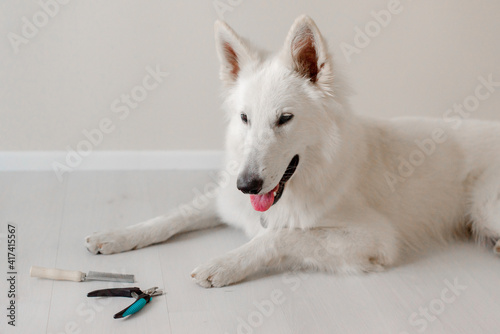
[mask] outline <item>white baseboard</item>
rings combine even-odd
[[[219,169],[223,164],[223,151],[99,151],[91,152],[87,157],[79,156],[75,156],[69,157],[67,151],[0,151],[0,171],[45,171],[54,170],[55,166],[59,167],[64,166],[70,168],[75,171],[80,170],[206,170]]]

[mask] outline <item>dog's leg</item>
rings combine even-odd
[[[474,233],[480,243],[487,243],[492,240],[495,243],[494,252],[500,255],[500,168],[487,172],[477,181],[471,197],[472,202],[470,215],[472,220],[473,228]]]
[[[380,271],[386,266],[394,264],[399,251],[395,233],[383,236],[374,229],[358,228],[318,228],[309,230],[288,230],[270,231],[256,237],[246,244],[224,255],[196,268],[191,275],[198,284],[204,287],[220,287],[241,281],[250,275],[265,268],[277,268],[287,270],[310,269],[334,272],[353,273],[361,272]]]
[[[220,220],[217,218],[214,198],[210,198],[205,205],[197,208],[189,204],[189,210],[178,209],[169,214],[152,219],[123,229],[106,231],[95,233],[85,238],[85,243],[88,250],[95,254],[109,254],[121,252],[145,247],[152,244],[163,242],[177,234],[216,226],[221,224]]]

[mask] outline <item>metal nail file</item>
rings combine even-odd
[[[78,271],[61,270],[61,269],[32,266],[30,270],[30,276],[33,277],[43,278],[57,280],[64,280],[80,282],[85,281],[104,281],[121,282],[134,283],[134,275],[102,272],[89,271],[88,274]]]

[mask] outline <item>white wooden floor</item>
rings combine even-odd
[[[129,225],[162,213],[192,198],[194,187],[202,188],[210,179],[206,172],[136,171],[132,172],[74,172],[61,184],[52,172],[0,172],[1,269],[7,273],[5,238],[7,221],[17,225],[18,247],[17,325],[15,329],[6,325],[7,282],[3,277],[0,298],[2,311],[0,333],[204,333],[456,333],[500,333],[500,259],[489,251],[467,244],[455,245],[442,251],[418,258],[405,265],[383,273],[354,277],[341,277],[318,273],[289,275],[276,273],[254,278],[233,286],[217,289],[204,289],[191,282],[190,272],[196,266],[245,242],[247,238],[238,231],[227,228],[201,231],[179,236],[163,244],[132,252],[108,256],[92,256],[83,246],[84,237],[94,231]],[[62,282],[29,278],[28,273],[31,265],[80,270],[113,271],[136,274],[137,286],[144,288],[158,286],[166,289],[167,294],[156,298],[137,315],[125,320],[114,320],[111,316],[132,302],[121,298],[90,300],[85,293],[94,289],[121,285],[102,282]],[[459,288],[453,291],[446,287],[457,283]]]

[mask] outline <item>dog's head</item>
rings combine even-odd
[[[305,15],[296,19],[289,32],[282,50],[272,57],[267,57],[257,51],[235,33],[226,23],[218,21],[215,25],[216,46],[221,65],[220,76],[225,88],[225,104],[229,119],[229,151],[236,152],[240,165],[236,187],[244,193],[250,194],[251,202],[256,211],[266,211],[281,198],[287,182],[307,164],[308,156],[325,146],[325,138],[333,143],[335,139],[332,131],[335,126],[335,115],[329,110],[334,99],[334,81],[332,69],[332,62],[325,43],[314,21]]]

